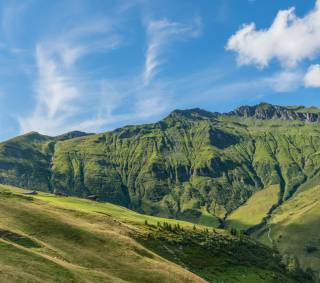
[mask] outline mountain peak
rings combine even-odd
[[[20,141],[33,142],[47,140],[49,137],[45,135],[43,135],[35,131],[31,131],[31,132],[26,133],[19,136],[13,137],[15,138],[10,139],[10,141]]]
[[[88,133],[80,131],[72,131],[55,137],[55,140],[57,140],[61,141],[75,138],[80,137],[91,135],[92,135],[92,133]]]
[[[201,120],[206,119],[210,119],[214,118],[219,114],[217,113],[211,112],[204,110],[200,108],[191,108],[193,109],[189,109],[183,110],[177,109],[173,111],[168,115],[166,119],[171,118],[183,118]]]
[[[271,119],[292,120],[296,120],[310,122],[320,122],[320,109],[314,106],[309,108],[302,106],[283,106],[275,105],[264,102],[253,106],[241,106],[232,111],[226,114],[233,115],[243,117],[252,117],[258,119],[266,120]]]

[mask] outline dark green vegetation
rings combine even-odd
[[[84,136],[80,132],[75,139],[72,134],[54,138],[31,133],[0,144],[0,182],[13,185],[50,192],[62,192],[76,196],[98,195],[100,199],[124,206],[147,214],[190,221],[208,226],[234,228],[238,230],[245,230],[266,244],[277,247],[288,259],[290,264],[298,259],[303,268],[311,268],[315,271],[320,272],[319,199],[314,198],[319,195],[318,181],[320,169],[320,110],[315,108],[273,106],[265,103],[255,106],[243,106],[228,114],[211,113],[198,109],[172,112],[168,117],[157,123],[139,126],[129,126],[106,133]]]
[[[290,271],[282,262],[281,258],[277,252],[243,235],[231,235],[224,230],[208,228],[186,222],[143,215],[109,203],[97,203],[87,200],[70,197],[60,197],[45,193],[26,197],[21,189],[0,185],[0,282],[145,282],[253,282],[311,282],[311,277],[297,269]]]
[[[51,174],[50,164],[54,153],[54,147],[57,142],[81,136],[88,136],[84,133],[75,131],[59,136],[53,138],[39,134],[35,132],[32,132],[26,135],[14,138],[9,141],[0,144],[0,183],[10,184],[22,187],[31,188],[46,191],[51,190],[50,178]]]

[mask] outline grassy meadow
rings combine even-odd
[[[270,249],[244,236],[232,236],[228,232],[186,222],[143,215],[109,203],[100,203],[73,197],[62,197],[40,192],[35,196],[24,195],[24,190],[8,186],[0,185],[0,282],[7,282],[275,282],[299,282],[293,274],[288,273],[280,261],[280,257]]]

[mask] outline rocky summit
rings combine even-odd
[[[234,115],[242,117],[253,117],[259,119],[272,119],[293,120],[297,120],[309,122],[320,122],[320,109],[313,107],[307,108],[303,106],[284,107],[282,106],[273,105],[266,103],[262,103],[254,106],[242,106],[227,114]]]

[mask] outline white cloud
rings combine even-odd
[[[114,28],[111,22],[103,20],[98,20],[91,22],[86,22],[85,24],[79,25],[71,29],[67,32],[55,38],[51,41],[47,42],[47,44],[52,51],[57,53],[65,67],[71,67],[79,59],[84,56],[95,52],[99,52],[107,50],[111,50],[117,48],[121,44],[122,40],[120,36],[114,32]],[[94,36],[93,41],[90,36]]]
[[[302,72],[298,70],[294,71],[290,71],[286,70],[278,73],[273,74],[273,75],[262,80],[263,83],[263,80],[266,84],[268,86],[273,90],[277,92],[288,92],[293,91],[300,87],[303,83],[303,76]]]
[[[193,37],[198,36],[200,32],[201,22],[199,18],[196,18],[193,25],[188,25],[180,23],[175,22],[171,22],[165,19],[164,20],[152,21],[148,24],[147,29],[147,49],[145,57],[145,65],[143,75],[144,84],[148,85],[164,61],[161,57],[165,51],[167,46],[175,40],[184,39],[189,37]]]
[[[88,54],[96,52],[114,49],[118,47],[121,43],[121,39],[117,36],[111,36],[105,40],[96,41],[91,43],[82,44],[78,44],[70,43],[62,41],[56,44],[57,51],[58,51],[65,66],[65,67],[69,67],[73,65],[78,59]]]
[[[231,99],[235,100],[238,99],[238,100],[252,98],[256,99],[275,92],[278,93],[289,92],[297,89],[303,85],[302,74],[300,71],[281,71],[270,76],[266,76],[258,77],[253,80],[249,80],[234,82],[229,82],[223,85],[218,85],[214,87],[206,93],[212,93],[219,96],[221,100],[228,101]]]
[[[312,59],[319,54],[320,50],[320,0],[317,0],[314,9],[303,17],[296,17],[294,7],[287,10],[279,11],[271,26],[267,29],[257,30],[254,23],[245,25],[234,34],[228,41],[226,49],[237,52],[237,60],[240,65],[246,65],[253,64],[262,68],[267,66],[271,60],[275,59],[279,61],[283,67],[294,67],[300,62],[305,59]]]
[[[107,21],[103,20],[76,26],[63,33],[38,42],[35,55],[37,71],[37,77],[35,81],[35,105],[30,114],[19,119],[20,132],[36,131],[49,135],[54,135],[73,130],[81,130],[90,132],[110,129],[125,123],[139,123],[159,118],[163,114],[172,106],[170,96],[172,92],[166,87],[166,81],[162,79],[157,81],[153,80],[161,65],[165,62],[164,57],[169,45],[176,41],[196,36],[200,33],[201,23],[197,17],[190,25],[163,20],[150,22],[147,26],[147,48],[145,56],[144,67],[141,72],[115,78],[101,75],[101,70],[97,68],[98,75],[96,78],[94,69],[86,73],[80,62],[83,57],[92,54],[117,48],[122,42],[122,37],[119,35],[121,28],[117,21],[113,21],[114,26]]]
[[[34,85],[35,91],[35,107],[29,116],[19,118],[20,129],[22,133],[30,131],[38,131],[44,134],[55,135],[67,131],[77,129],[77,125],[80,124],[88,110],[89,104],[100,95],[97,90],[98,87],[96,81],[91,81],[83,77],[82,73],[77,71],[76,64],[83,56],[102,50],[104,51],[112,49],[119,45],[120,39],[101,24],[97,25],[93,24],[88,27],[81,28],[81,26],[57,37],[37,44],[35,55],[37,71],[37,78]],[[89,33],[103,33],[104,31],[109,33],[104,34],[104,39],[91,41],[90,45],[85,38]],[[98,105],[89,110],[95,111]],[[88,94],[87,87],[90,87],[90,94]]]
[[[130,124],[141,123],[145,121],[150,121],[149,118],[158,119],[166,112],[171,104],[169,103],[170,99],[164,95],[166,89],[160,89],[156,87],[153,87],[149,90],[143,87],[140,80],[131,78],[120,78],[116,81],[104,81],[101,88],[100,97],[96,111],[96,115],[94,115],[90,118],[79,122],[76,127],[76,129],[89,132],[97,132],[103,130],[112,129],[119,126],[119,124],[130,123]]]
[[[146,118],[151,117],[154,115],[159,115],[163,113],[167,108],[168,105],[166,103],[164,99],[162,99],[158,96],[154,96],[152,97],[138,100],[136,104],[136,112],[139,113],[140,118]]]
[[[35,84],[35,107],[29,116],[19,118],[20,132],[36,131],[49,135],[54,135],[73,130],[80,130],[92,132],[104,130],[124,122],[144,121],[152,117],[158,117],[168,108],[167,98],[162,97],[162,83],[149,85],[145,85],[140,73],[126,77],[120,77],[116,79],[100,78],[86,78],[84,73],[79,70],[77,63],[86,55],[116,48],[121,43],[121,39],[110,27],[99,22],[98,24],[80,26],[63,34],[37,44],[36,55],[37,78]],[[154,50],[166,44],[166,40],[173,39],[177,35],[188,31],[189,27],[182,25],[165,22],[155,24],[161,29],[160,25],[164,30],[157,33],[160,37],[152,39],[153,44],[158,45],[150,52],[157,55],[151,58],[159,59],[160,50]],[[95,41],[87,41],[91,33],[101,33],[102,36],[94,36]],[[190,33],[195,32],[190,27]],[[152,31],[157,27],[151,26]],[[90,73],[95,71],[91,69]]]
[[[64,125],[65,120],[72,116],[77,110],[74,101],[80,97],[81,93],[72,79],[61,67],[57,61],[51,53],[47,51],[43,45],[39,44],[36,49],[36,58],[38,73],[38,78],[35,86],[36,92],[36,107],[31,116],[20,120],[20,125],[23,132],[31,130],[36,130],[45,133],[54,133],[59,132],[60,127]]]
[[[320,86],[320,65],[318,64],[314,65],[311,65],[308,70],[304,77],[304,83],[306,87],[317,88],[319,88]]]

